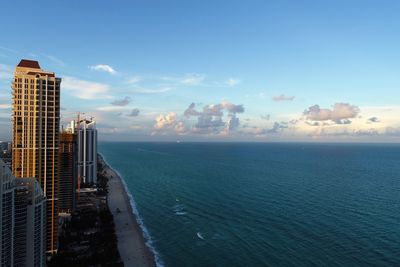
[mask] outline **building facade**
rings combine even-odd
[[[15,221],[14,248],[14,263],[21,263],[16,266],[38,267],[45,266],[46,262],[46,200],[41,186],[35,178],[18,178],[16,181],[15,205],[16,209]],[[23,228],[23,223],[25,224]]]
[[[16,178],[12,175],[11,171],[1,159],[0,161],[0,180],[1,186],[0,191],[1,197],[0,204],[1,249],[0,258],[1,266],[16,266],[39,267],[45,266],[46,262],[46,201],[41,187],[35,178]]]
[[[57,250],[58,232],[58,176],[59,172],[58,165],[59,130],[60,112],[60,87],[61,79],[56,77],[54,72],[50,72],[42,70],[38,62],[29,60],[21,60],[15,70],[12,84],[13,96],[12,111],[13,117],[12,160],[12,172],[16,178],[29,177],[36,177],[42,188],[47,201],[47,252],[52,253]]]
[[[0,223],[1,238],[0,249],[0,260],[1,266],[13,266],[14,264],[13,258],[14,252],[13,244],[14,236],[14,199],[15,179],[12,174],[11,171],[1,159],[0,160]]]
[[[91,118],[89,119],[78,119],[77,125],[74,127],[77,134],[78,154],[78,180],[80,183],[91,184],[97,184],[97,135],[96,122]]]
[[[71,213],[75,208],[78,170],[77,169],[77,134],[70,128],[61,132],[60,136],[59,157],[60,169],[59,192],[59,213]]]

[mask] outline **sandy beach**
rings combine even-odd
[[[122,260],[125,266],[143,267],[156,266],[154,256],[150,249],[146,246],[142,231],[131,208],[129,198],[124,188],[121,178],[111,167],[107,165],[101,157],[98,158],[104,166],[103,173],[108,176],[109,180],[108,184],[109,188],[108,199],[108,205],[114,217],[115,230],[118,240],[118,249]]]

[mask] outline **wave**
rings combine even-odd
[[[155,259],[156,266],[159,267],[164,267],[164,264],[161,259],[159,254],[156,249],[153,243],[153,241],[150,235],[148,230],[145,225],[143,220],[138,211],[136,207],[136,202],[135,202],[133,197],[129,190],[124,178],[123,177],[118,171],[111,167],[111,166],[107,161],[105,157],[105,156],[100,153],[99,153],[106,165],[115,172],[119,176],[124,188],[126,194],[127,194],[133,214],[142,231],[146,246],[148,247],[153,254]]]
[[[205,240],[201,233],[199,232],[197,232],[198,239],[199,238],[203,240]]]

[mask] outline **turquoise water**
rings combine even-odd
[[[101,143],[99,149],[106,159],[124,178],[134,198],[140,214],[153,240],[153,244],[165,266],[400,266],[400,145],[278,144],[187,143]]]

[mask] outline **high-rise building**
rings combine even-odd
[[[12,152],[12,172],[16,178],[27,177],[36,177],[42,188],[47,201],[47,252],[52,253],[57,250],[58,232],[58,199],[57,195],[58,189],[58,159],[60,107],[60,87],[61,79],[56,77],[54,72],[50,72],[42,70],[38,62],[29,60],[21,60],[15,70],[12,86],[13,92],[13,129]]]
[[[86,119],[88,118],[82,119],[78,118],[77,126],[75,126],[77,134],[78,146],[78,179],[81,183],[92,184],[97,184],[97,137],[96,122],[92,118]]]
[[[1,233],[0,254],[0,260],[1,266],[14,266],[13,257],[14,251],[13,247],[14,231],[14,197],[15,179],[11,173],[10,169],[6,165],[1,159],[0,162],[0,228]]]
[[[14,242],[14,266],[40,267],[45,266],[46,262],[46,202],[42,188],[35,178],[16,178],[15,199],[15,219]]]
[[[59,155],[60,156],[59,163],[60,174],[59,185],[59,213],[70,213],[74,210],[76,201],[75,196],[77,185],[77,136],[73,128],[69,127],[61,132],[60,138]]]
[[[41,187],[35,178],[16,178],[12,175],[11,171],[1,159],[0,161],[0,193],[1,197],[0,202],[0,215],[1,242],[0,247],[1,251],[0,256],[1,266],[16,266],[39,267],[45,266],[45,253],[46,241],[45,237],[46,229],[46,201]]]

